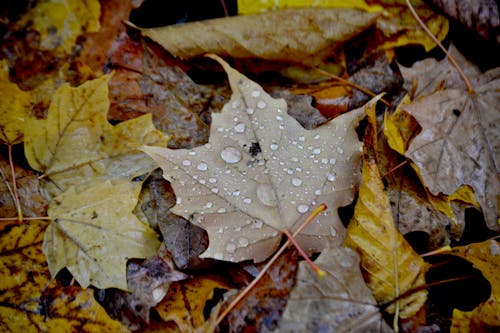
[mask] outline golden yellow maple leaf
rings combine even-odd
[[[6,60],[1,60],[0,65],[0,142],[11,145],[21,142],[23,141],[25,121],[30,115],[31,103],[31,93],[22,90],[14,83],[9,80],[9,74]]]
[[[424,273],[427,267],[422,258],[412,249],[410,245],[399,232],[394,224],[390,204],[380,176],[374,153],[375,130],[374,125],[375,114],[374,107],[368,107],[367,110],[371,124],[367,127],[367,135],[365,135],[365,152],[362,169],[362,182],[359,192],[358,200],[355,206],[354,216],[349,225],[346,233],[345,244],[360,253],[361,263],[368,285],[379,303],[390,302],[411,289],[425,285]],[[415,314],[425,302],[427,297],[427,292],[423,290],[411,294],[396,302],[401,318],[407,318]],[[397,309],[393,304],[387,309],[393,314]]]
[[[215,289],[231,289],[228,285],[215,277],[207,275],[208,276],[198,276],[185,281],[173,283],[170,287],[168,294],[160,304],[155,308],[163,321],[174,321],[177,325],[181,332],[192,332],[201,327],[206,321],[204,315],[204,308],[207,301],[212,299]]]
[[[110,75],[99,78],[85,83],[75,88],[65,84],[57,90],[52,99],[47,119],[31,119],[26,121],[25,154],[30,165],[33,169],[43,172],[48,193],[54,196],[74,185],[78,185],[88,182],[122,178],[131,179],[146,173],[154,169],[156,165],[141,152],[135,149],[135,145],[142,144],[165,146],[168,138],[153,126],[151,113],[113,126],[105,119],[109,108],[108,89],[108,82]]]
[[[484,276],[491,284],[491,294],[488,300],[478,305],[474,310],[466,312],[454,309],[451,330],[452,333],[464,333],[482,329],[486,330],[487,327],[500,327],[500,247],[497,239],[492,239],[482,242],[453,248],[451,254],[459,256],[473,263],[474,267],[480,270]]]
[[[54,277],[64,266],[70,271],[83,288],[87,288],[91,284],[99,288],[108,288],[113,287],[127,290],[126,267],[127,258],[146,258],[155,254],[160,244],[156,233],[148,226],[139,220],[132,212],[137,203],[140,190],[142,183],[122,179],[114,181],[98,182],[83,190],[77,190],[74,186],[52,200],[47,213],[53,220],[45,232],[43,250],[46,256],[50,272]]]
[[[0,332],[22,332],[26,333],[47,332],[62,332],[127,332],[126,328],[108,316],[105,311],[95,300],[91,289],[83,290],[77,286],[63,287],[57,286],[56,280],[50,280],[50,275],[42,249],[43,233],[47,225],[46,221],[33,220],[23,225],[5,229],[0,232]]]
[[[17,29],[21,29],[32,28],[40,32],[41,37],[40,44],[40,49],[45,50],[49,50],[56,53],[62,52],[68,54],[72,51],[78,37],[85,32],[97,32],[100,27],[100,5],[98,0],[43,0],[38,2],[36,6],[26,13],[16,25]]]
[[[410,44],[421,44],[427,52],[436,45],[418,25],[407,6],[405,0],[380,0],[376,1],[356,0],[287,0],[265,1],[238,0],[238,12],[244,15],[258,13],[279,8],[321,7],[330,8],[353,8],[362,9],[368,12],[382,12],[385,14],[377,20],[377,28],[387,39],[381,42],[377,41],[378,45],[373,49],[378,50],[382,50]],[[430,30],[439,40],[443,40],[447,35],[449,28],[448,20],[434,11],[421,0],[411,0],[412,4],[418,13]]]

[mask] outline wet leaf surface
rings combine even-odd
[[[177,204],[171,210],[203,227],[209,234],[209,247],[201,256],[234,261],[253,259],[258,262],[267,258],[275,249],[280,239],[280,230],[297,228],[315,206],[324,202],[331,208],[320,215],[315,223],[305,229],[298,239],[301,245],[309,252],[321,249],[325,240],[329,238],[339,239],[343,229],[334,209],[349,203],[357,185],[357,172],[356,167],[360,153],[360,144],[355,133],[354,128],[363,116],[363,109],[358,109],[335,119],[314,130],[305,130],[289,115],[284,101],[273,99],[259,86],[222,62],[229,76],[234,96],[219,115],[214,113],[209,143],[189,150],[174,150],[142,146],[142,150],[152,157],[163,169],[164,177],[171,182],[177,197]],[[330,148],[331,141],[336,143],[335,149]]]

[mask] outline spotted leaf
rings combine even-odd
[[[213,56],[226,70],[233,93],[230,101],[223,107],[222,112],[213,115],[209,143],[195,148],[174,150],[165,148],[143,146],[142,150],[151,156],[163,169],[164,177],[171,182],[177,197],[177,204],[171,209],[174,213],[190,219],[195,223],[206,229],[209,235],[209,247],[201,256],[232,261],[252,260],[263,261],[273,252],[280,241],[281,231],[285,229],[294,231],[317,205],[325,202],[330,208],[303,231],[297,240],[306,251],[320,251],[330,237],[339,245],[343,237],[344,229],[337,215],[337,208],[351,202],[358,183],[359,164],[361,145],[354,129],[365,112],[361,108],[343,115],[313,130],[306,130],[293,118],[287,114],[287,106],[284,100],[271,98],[261,87],[233,69],[219,58]]]

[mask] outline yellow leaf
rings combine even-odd
[[[61,86],[53,96],[47,119],[30,119],[26,122],[25,155],[32,168],[43,172],[48,180],[47,190],[53,197],[69,187],[91,181],[122,178],[131,179],[155,169],[154,163],[141,152],[134,149],[137,144],[145,144],[165,146],[168,138],[153,127],[151,113],[113,126],[107,122],[106,115],[109,109],[108,88],[108,75],[74,88],[66,84]]]
[[[383,50],[411,44],[421,44],[427,52],[436,46],[436,45],[420,26],[412,15],[404,0],[380,0],[384,5],[387,10],[386,18],[377,22],[377,27],[387,39],[380,45],[374,48],[374,50]],[[443,40],[449,32],[449,21],[430,7],[422,0],[410,0],[420,18],[429,29],[439,40]]]
[[[141,184],[118,179],[114,184],[109,181],[97,183],[82,191],[78,191],[73,187],[54,199],[49,206],[48,214],[53,220],[45,233],[43,250],[47,257],[50,272],[54,277],[64,266],[70,271],[83,288],[87,288],[91,284],[99,288],[107,288],[114,287],[127,290],[126,263],[128,258],[146,258],[155,254],[160,244],[157,238],[157,234],[148,226],[140,221],[132,212],[137,203]]]
[[[354,8],[363,9],[370,12],[383,11],[383,6],[376,4],[372,4],[368,5],[364,0],[276,0],[270,1],[238,0],[238,13],[241,14],[247,15],[280,8],[307,7],[326,7],[349,8]]]
[[[0,332],[22,332],[26,333],[47,332],[123,332],[127,331],[119,322],[112,320],[95,300],[91,289],[83,290],[78,287],[58,287],[54,280],[50,280],[50,274],[41,248],[42,244],[43,233],[47,225],[46,221],[31,220],[28,224],[5,229],[0,234]]]
[[[14,83],[10,82],[8,71],[7,62],[4,60],[0,62],[0,101],[0,142],[1,142],[11,145],[22,142],[24,134],[24,125],[26,118],[30,117],[31,99],[31,94],[22,90]]]
[[[205,303],[213,297],[215,289],[229,289],[230,287],[215,277],[207,276],[197,276],[192,279],[180,282],[173,283],[170,287],[168,294],[160,304],[155,308],[163,321],[174,321],[182,332],[191,332],[200,327],[205,323],[204,311]]]
[[[74,46],[78,37],[85,32],[97,32],[100,27],[100,3],[96,0],[43,0],[38,2],[36,6],[23,16],[17,24],[18,29],[32,28],[40,32],[41,38],[40,45],[40,49],[45,50],[49,50],[56,53],[60,52],[69,54]]]
[[[368,285],[379,303],[389,302],[413,288],[425,285],[424,275],[426,268],[426,264],[420,256],[414,252],[409,244],[398,231],[393,221],[390,204],[382,182],[374,156],[374,137],[376,132],[373,125],[374,113],[374,108],[367,108],[369,119],[373,122],[368,127],[368,133],[365,137],[365,153],[362,169],[362,183],[360,188],[358,200],[355,207],[354,216],[347,229],[345,244],[360,253],[361,259],[361,265]],[[415,314],[426,301],[427,292],[423,290],[412,294],[396,302],[400,310],[399,317],[408,318]],[[392,305],[387,311],[394,313],[396,308]]]
[[[407,94],[392,114],[385,113],[384,118],[384,123],[383,130],[384,134],[387,138],[388,143],[391,148],[399,153],[399,154],[404,155],[412,138],[417,134],[420,129],[420,127],[414,118],[400,108],[402,106],[410,103],[410,99]]]
[[[473,310],[468,312],[464,312],[454,308],[451,330],[452,333],[463,333],[475,331],[487,331],[488,326],[489,328],[500,326],[500,247],[497,240],[488,240],[483,242],[453,248],[452,254],[459,256],[473,263],[474,267],[480,270],[491,285],[491,295],[489,299],[479,305]]]

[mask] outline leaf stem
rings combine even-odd
[[[289,236],[287,240],[279,249],[262,269],[257,276],[245,289],[241,291],[222,313],[217,317],[216,325],[219,325],[222,321],[238,304],[255,286],[262,279],[269,269],[279,257],[292,243]],[[326,204],[321,204],[310,215],[298,228],[292,235],[292,238],[297,236],[314,218],[322,212],[327,209]]]
[[[14,164],[13,165],[12,149],[12,145],[8,144],[8,153],[9,163],[11,171],[12,182],[13,192],[14,196],[13,197],[16,208],[18,215],[18,220],[19,224],[23,224],[23,216],[20,203],[19,196],[18,197],[16,178]]]
[[[336,80],[362,92],[371,97],[375,97],[378,95],[373,92],[361,86],[351,82],[343,78],[333,74],[320,68],[314,67],[313,69],[319,73]],[[390,107],[391,105],[389,102],[382,98],[379,100],[387,106]]]
[[[452,56],[441,43],[427,27],[424,22],[420,18],[411,4],[410,0],[406,0],[407,5],[410,11],[419,24],[422,28],[427,34],[446,55],[453,66],[457,71],[462,79],[467,88],[468,94],[473,94],[474,90],[470,82],[467,78],[465,74]]]

